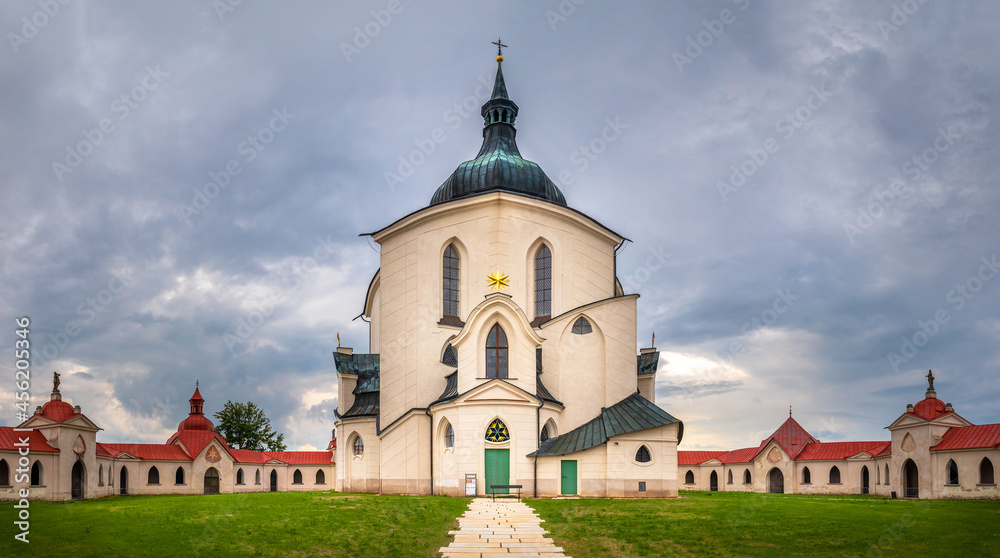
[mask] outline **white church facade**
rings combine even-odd
[[[616,252],[626,239],[589,216],[569,207],[562,193],[537,165],[520,157],[515,140],[518,106],[509,99],[502,70],[501,55],[492,96],[483,106],[483,144],[476,158],[463,164],[435,191],[430,204],[369,235],[380,247],[380,264],[367,292],[362,315],[370,322],[369,353],[361,354],[340,346],[334,354],[339,386],[336,431],[344,453],[337,467],[336,490],[416,494],[488,494],[493,486],[521,485],[524,494],[543,496],[671,497],[677,495],[677,446],[683,435],[683,424],[653,402],[658,353],[653,347],[637,353],[637,294],[625,294],[616,276]]]

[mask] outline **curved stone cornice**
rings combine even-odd
[[[487,320],[497,312],[501,313],[511,325],[517,328],[517,333],[531,340],[535,345],[541,345],[545,340],[535,332],[523,310],[513,302],[511,296],[504,293],[492,293],[471,311],[463,328],[450,343],[457,349],[469,338],[474,336],[476,332],[480,331]]]

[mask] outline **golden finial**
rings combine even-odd
[[[498,270],[487,277],[489,287],[499,292],[501,290],[509,286],[509,276]]]
[[[651,347],[655,348],[656,347],[655,340],[655,330],[654,332],[653,330],[652,335]]]
[[[339,348],[341,345],[340,334],[338,330],[337,335],[337,347]]]

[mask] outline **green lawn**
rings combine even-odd
[[[447,531],[458,528],[456,519],[463,514],[470,500],[466,498],[394,496],[321,492],[289,492],[207,496],[151,496],[121,497],[70,503],[31,503],[30,544],[14,541],[13,502],[0,502],[0,556],[142,556],[153,558],[164,556],[315,556],[430,557],[452,540]]]
[[[1000,501],[912,500],[891,500],[869,496],[815,496],[683,491],[679,500],[548,499],[526,500],[540,514],[557,545],[576,558],[616,556],[860,556],[868,557],[925,556],[932,550],[936,556],[1000,557]]]

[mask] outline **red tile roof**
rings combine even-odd
[[[939,399],[935,398],[926,398],[916,404],[912,413],[907,413],[924,419],[929,421],[951,413],[953,411],[946,411],[946,404]]]
[[[272,459],[276,459],[291,465],[330,465],[332,461],[332,452],[328,451],[287,451],[283,452],[263,452],[264,455]]]
[[[98,442],[95,450],[97,456],[110,457],[115,457],[117,453],[113,453],[112,451],[105,447],[103,443]]]
[[[852,441],[848,442],[830,442],[809,444],[798,456],[796,460],[842,460],[864,452],[873,457],[877,455],[890,445],[890,442],[880,441]]]
[[[794,461],[809,443],[815,443],[820,441],[813,437],[800,425],[790,416],[770,437],[762,441],[758,449],[761,450],[772,440],[776,441],[789,455]]]
[[[986,424],[961,427],[951,427],[943,436],[941,442],[929,449],[935,451],[957,449],[992,448],[1000,446],[1000,424]]]
[[[42,416],[49,419],[60,423],[80,415],[82,413],[76,413],[73,406],[60,400],[46,402],[42,407]]]
[[[726,452],[718,459],[723,463],[744,463],[752,461],[756,455],[757,455],[764,444],[762,446],[738,449]]]
[[[180,441],[191,455],[195,456],[199,455],[202,451],[213,439],[219,442],[225,451],[229,452],[230,448],[223,438],[218,434],[212,431],[200,430],[184,430],[175,433],[167,440],[167,444],[172,444],[176,441]]]
[[[187,454],[180,446],[165,444],[117,444],[106,443],[102,444],[107,451],[111,453],[113,457],[117,457],[125,453],[144,460],[176,460],[191,461],[192,457]]]
[[[229,448],[230,454],[235,458],[237,462],[244,463],[265,463],[269,458],[262,452],[240,449]]]
[[[678,461],[678,465],[695,465],[703,463],[712,459],[718,458],[726,453],[725,451],[677,451]]]
[[[19,443],[22,438],[28,437],[28,452],[59,452],[59,450],[49,445],[46,438],[41,432],[34,430],[27,432],[15,432],[13,427],[0,427],[0,450],[10,450],[15,451],[21,449],[13,444]]]

